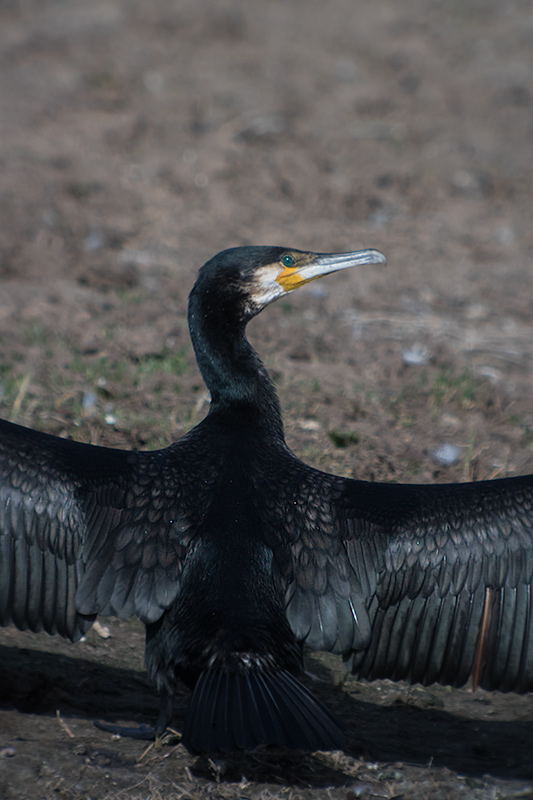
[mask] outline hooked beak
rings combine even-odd
[[[380,264],[386,264],[386,257],[379,251],[372,248],[348,253],[334,254],[317,254],[316,257],[306,263],[292,267],[286,267],[276,279],[286,292],[292,291],[309,282],[328,274],[356,266]]]

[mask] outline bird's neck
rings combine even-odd
[[[189,309],[189,329],[199,369],[211,395],[211,414],[221,413],[241,420],[243,425],[248,421],[267,428],[271,433],[283,436],[283,426],[279,400],[274,386],[262,362],[246,337],[244,322],[231,316],[225,309],[212,309],[191,297]]]

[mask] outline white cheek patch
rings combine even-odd
[[[280,266],[274,264],[260,268],[256,271],[251,298],[254,304],[262,308],[282,296],[286,293],[282,286],[276,281],[283,270]]]

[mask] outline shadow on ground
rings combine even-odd
[[[393,689],[397,697],[388,694],[385,706],[361,700],[323,682],[310,685],[311,690],[335,712],[347,731],[349,742],[345,751],[355,758],[381,762],[406,762],[423,766],[430,765],[477,777],[488,774],[501,778],[533,778],[532,748],[533,744],[533,722],[472,719],[433,707],[424,708],[413,703],[413,697],[400,686]],[[0,646],[0,707],[24,714],[55,718],[58,710],[67,726],[74,720],[122,722],[129,724],[152,724],[158,710],[158,695],[151,688],[145,675],[140,671],[97,664],[89,660],[24,648]],[[236,781],[245,770],[249,779],[264,781],[274,772],[282,771],[286,779],[311,786],[342,785],[348,778],[341,772],[322,766],[319,773],[303,768],[310,759],[275,748],[263,748],[259,753],[229,757],[224,764],[224,780]],[[182,724],[189,692],[185,689],[177,698],[174,724],[178,730]],[[209,758],[193,759],[193,773],[205,777],[213,771]],[[93,734],[104,747],[112,741],[111,735],[95,730]],[[132,740],[121,739],[119,749],[126,756],[132,749]],[[435,703],[435,695],[428,694],[425,702]],[[364,695],[366,685],[359,683],[357,691]],[[490,701],[483,697],[480,702],[490,705]]]

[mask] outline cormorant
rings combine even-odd
[[[451,485],[400,485],[371,483],[329,475],[303,464],[286,446],[278,397],[265,368],[245,336],[246,323],[270,302],[325,274],[357,265],[384,263],[384,256],[374,249],[339,255],[314,254],[278,247],[241,247],[224,251],[203,265],[189,299],[189,328],[198,364],[211,395],[210,411],[201,423],[169,448],[152,452],[130,452],[76,443],[2,421],[0,425],[0,623],[77,639],[88,630],[96,615],[137,616],[146,624],[146,667],[162,694],[161,712],[154,728],[106,729],[148,737],[163,732],[172,715],[172,696],[179,680],[193,688],[182,741],[193,752],[227,751],[269,743],[310,750],[339,748],[344,738],[338,724],[297,679],[302,670],[302,645],[341,654],[357,676],[463,685],[471,675],[474,684],[491,689],[526,691],[533,688],[533,476]]]

